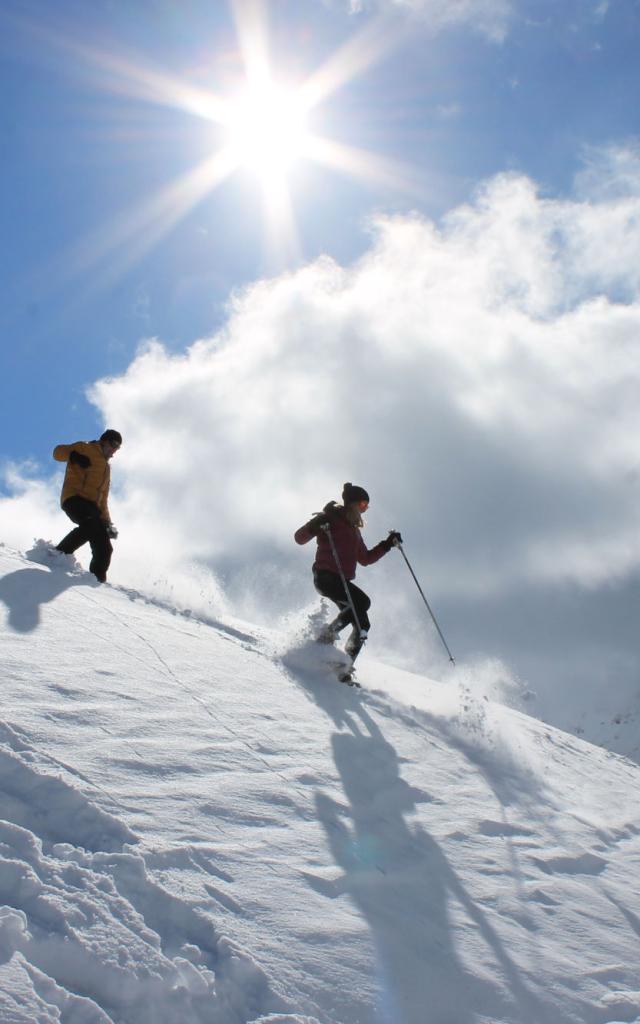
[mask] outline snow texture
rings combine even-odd
[[[640,1020],[639,766],[486,699],[465,676],[438,683],[374,662],[365,649],[358,662],[361,691],[338,684],[327,663],[335,653],[312,642],[305,622],[288,623],[278,635],[237,621],[203,621],[122,588],[96,585],[91,576],[37,544],[28,558],[0,546],[4,707],[0,727],[0,1019],[3,1024],[539,1024],[607,1024]]]

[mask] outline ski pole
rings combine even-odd
[[[338,569],[338,571],[353,618],[359,637],[363,640],[367,638],[362,638],[362,631],[353,600],[346,581],[336,549],[329,524],[327,523],[320,528],[326,533],[328,538],[334,560]]]
[[[402,543],[395,539],[394,544],[400,551],[415,582],[419,592],[429,613],[449,657],[450,662],[455,666],[455,661],[448,646],[435,616],[425,596],[418,580],[404,551]]]

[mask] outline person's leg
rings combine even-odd
[[[113,550],[111,542],[107,533],[105,524],[100,520],[93,520],[89,528],[89,540],[92,552],[92,557],[89,568],[91,573],[101,582],[105,582],[107,571],[109,567]]]
[[[345,645],[345,652],[355,661],[367,638],[370,625],[368,614],[371,602],[367,594],[350,581],[347,583],[356,614],[357,622],[353,627],[351,634]]]
[[[313,570],[314,587],[322,596],[326,597],[338,606],[340,612],[336,619],[327,625],[318,638],[322,641],[328,643],[333,643],[342,629],[352,620],[351,611],[347,602],[343,584],[339,575],[327,570]]]
[[[340,613],[337,617],[327,628],[327,638],[332,640],[331,633],[337,635],[348,623],[354,627],[349,643],[353,647],[359,638],[360,642],[358,648],[359,652],[370,626],[370,622],[367,613],[371,603],[369,597],[351,581],[346,581],[349,592],[356,613],[357,625],[354,621],[352,609],[347,599],[344,585],[340,576],[327,570],[314,571],[314,584],[319,593],[333,601],[340,609]]]
[[[57,549],[67,554],[71,554],[89,540],[92,552],[90,570],[100,582],[105,582],[107,570],[110,564],[113,549],[104,524],[101,518],[100,511],[96,504],[82,497],[75,496],[68,499],[63,506],[65,512],[72,521],[78,524],[77,528],[71,532],[57,545]]]
[[[367,594],[358,587],[352,582],[348,580],[347,584],[355,610],[358,624],[362,632],[368,633],[370,626],[370,621],[367,613],[371,605],[371,601]]]
[[[74,496],[65,501],[63,508],[66,515],[79,526],[64,537],[57,546],[57,550],[70,555],[89,540],[89,525],[93,519],[99,519],[100,514],[96,505],[92,502],[78,496]]]

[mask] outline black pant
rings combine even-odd
[[[113,549],[108,535],[106,525],[102,519],[98,506],[89,500],[78,496],[72,496],[65,501],[62,507],[69,518],[79,526],[63,538],[61,542],[57,545],[57,549],[67,554],[71,554],[88,541],[91,547],[92,555],[90,570],[100,582],[105,582]]]
[[[349,623],[355,626],[353,614],[345,593],[345,589],[340,575],[327,570],[318,570],[314,568],[313,573],[314,584],[319,593],[334,602],[340,609],[340,614],[337,621],[337,628],[341,629]],[[371,603],[370,598],[351,581],[346,581],[350,596],[354,606],[359,626],[362,631],[368,632],[371,624],[367,613]]]

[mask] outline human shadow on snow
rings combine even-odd
[[[406,783],[401,776],[399,757],[363,704],[348,693],[319,696],[317,689],[312,696],[337,720],[349,729],[335,733],[332,740],[335,761],[347,803],[339,803],[321,792],[316,793],[316,806],[335,862],[344,870],[341,878],[333,882],[307,874],[308,883],[323,896],[334,899],[346,895],[352,899],[371,929],[376,960],[377,983],[383,1000],[378,1013],[372,1012],[371,1021],[390,1024],[424,1024],[426,1007],[430,1024],[473,1024],[479,1014],[486,1019],[516,1019],[531,1024],[550,1019],[552,1011],[526,985],[496,930],[468,893],[440,845],[425,829],[407,824],[406,816],[416,811],[417,804],[434,799]],[[464,910],[466,925],[479,933],[506,984],[507,996],[494,983],[486,980],[464,963],[457,948],[456,931],[459,927],[452,914],[451,903]]]
[[[87,578],[70,576],[61,572],[50,572],[35,568],[25,568],[9,573],[0,579],[0,599],[8,608],[8,625],[17,632],[24,633],[31,632],[39,627],[41,606],[54,600],[66,589],[81,584],[87,586]]]

